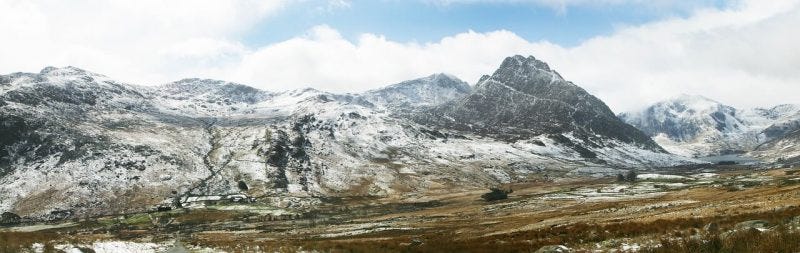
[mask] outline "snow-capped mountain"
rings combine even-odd
[[[649,135],[664,148],[673,153],[688,156],[705,156],[747,152],[752,150],[760,144],[781,136],[797,128],[800,117],[800,107],[793,105],[780,105],[769,109],[759,108],[741,110],[715,101],[702,96],[692,95],[682,95],[675,98],[656,103],[640,111],[623,113],[618,116],[626,122],[638,128]]]
[[[575,147],[577,151],[586,146],[604,147],[604,141],[614,140],[657,152],[663,152],[662,148],[637,129],[620,121],[604,103],[573,83],[565,80],[555,70],[551,70],[547,64],[532,57],[525,57],[517,55],[504,60],[499,69],[492,75],[481,78],[474,91],[465,97],[438,106],[415,116],[418,122],[435,125],[456,130],[484,133],[497,138],[514,140],[543,135],[559,136],[567,132],[581,140]],[[584,156],[591,157],[591,152],[586,152]]]
[[[406,81],[379,89],[366,92],[363,95],[366,99],[375,104],[397,109],[411,107],[417,107],[438,105],[467,95],[471,91],[471,87],[465,82],[453,76],[445,74],[436,74],[422,78]]]
[[[47,68],[38,73],[16,73],[0,77],[0,212],[10,211],[23,216],[41,218],[114,213],[146,210],[166,201],[200,195],[245,194],[257,198],[291,196],[305,197],[366,195],[397,196],[450,187],[483,187],[490,184],[520,180],[541,173],[557,175],[588,167],[612,167],[666,166],[690,161],[664,152],[644,135],[617,120],[601,102],[534,59],[517,56],[507,59],[493,77],[482,80],[475,92],[459,80],[445,75],[435,75],[360,94],[334,94],[312,89],[272,92],[217,80],[187,79],[159,86],[145,87],[119,83],[105,76],[74,68]],[[464,120],[460,126],[420,120],[420,116],[441,112],[442,118]],[[420,108],[413,110],[393,110],[404,105]],[[475,98],[482,95],[495,97],[486,101]],[[570,117],[551,119],[565,112]],[[467,115],[487,117],[487,122]]]

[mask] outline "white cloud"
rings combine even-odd
[[[508,31],[500,31],[485,33],[468,32],[444,38],[440,42],[424,44],[395,42],[375,34],[362,34],[355,44],[343,38],[337,31],[327,26],[317,26],[306,36],[263,47],[246,56],[234,72],[232,79],[246,83],[260,83],[262,87],[272,90],[281,90],[302,85],[308,85],[331,91],[360,91],[437,72],[447,72],[469,80],[477,80],[479,76],[493,70],[504,57],[526,50],[530,43]]]
[[[529,4],[548,7],[553,9],[561,13],[566,13],[569,8],[578,6],[598,8],[603,7],[626,6],[634,6],[637,8],[632,8],[627,11],[638,11],[644,9],[651,11],[680,10],[690,10],[696,8],[713,4],[715,0],[694,0],[690,1],[680,0],[424,0],[425,2],[441,6],[445,6],[461,4],[478,4],[482,3],[495,4]]]
[[[352,3],[348,0],[328,0],[327,4],[318,6],[316,9],[317,12],[328,13],[333,13],[334,11],[351,8]]]
[[[567,48],[546,42],[529,42],[508,31],[482,33],[468,32],[444,38],[437,42],[424,44],[395,42],[373,34],[364,34],[355,42],[344,40],[332,27],[318,26],[307,36],[263,47],[246,56],[232,78],[247,83],[258,83],[269,89],[278,90],[304,85],[335,91],[358,91],[438,72],[453,74],[473,83],[483,74],[491,74],[504,57],[515,54],[530,54],[548,62],[568,79],[585,88],[605,101],[616,111],[628,110],[683,93],[700,94],[740,107],[765,106],[781,103],[800,103],[797,95],[800,90],[800,51],[796,50],[800,37],[796,30],[800,25],[800,7],[796,1],[742,2],[725,9],[701,9],[687,18],[673,18],[638,26],[621,28],[611,35],[593,38],[575,47]]]
[[[21,71],[36,71],[46,65],[75,65],[131,81],[142,82],[174,77],[174,74],[193,73],[198,71],[183,66],[187,59],[209,56],[208,60],[214,60],[227,54],[243,52],[242,46],[232,40],[257,22],[285,5],[283,0],[266,1],[250,0],[226,1],[204,0],[187,0],[165,1],[153,0],[119,1],[86,0],[80,1],[46,1],[0,0],[0,34],[4,35],[0,43],[0,72]]]
[[[671,18],[644,25],[620,28],[611,35],[593,38],[573,47],[564,47],[543,41],[530,42],[506,30],[482,33],[469,31],[426,43],[392,41],[379,34],[363,34],[352,42],[344,38],[333,28],[321,25],[296,38],[255,48],[244,45],[235,39],[257,22],[282,7],[284,3],[275,1],[191,1],[183,2],[139,1],[132,3],[98,1],[72,2],[0,1],[0,34],[14,34],[0,39],[0,72],[37,71],[47,65],[74,65],[124,80],[144,84],[161,83],[185,77],[205,77],[235,81],[270,90],[285,90],[308,86],[336,92],[360,91],[439,72],[453,74],[473,83],[483,74],[491,74],[504,57],[515,54],[532,55],[549,63],[566,78],[585,88],[605,101],[616,111],[626,110],[681,93],[700,94],[737,106],[769,105],[779,103],[799,103],[800,63],[800,35],[796,31],[800,24],[800,8],[797,1],[738,1],[725,9],[701,9],[685,18]],[[541,1],[555,3],[578,4],[584,1]]]
[[[701,94],[739,107],[764,106],[779,103],[800,103],[797,95],[800,90],[800,73],[793,69],[800,65],[800,52],[795,49],[800,43],[800,35],[795,30],[800,24],[800,8],[797,1],[749,1],[727,10],[703,10],[686,19],[673,19],[622,29],[610,36],[593,38],[574,48],[554,47],[539,51],[539,55],[549,61],[565,75],[605,100],[614,108],[621,110],[631,109],[653,101],[682,93]]]

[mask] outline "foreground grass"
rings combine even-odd
[[[38,232],[0,232],[0,253],[26,251],[34,243],[40,243],[46,252],[53,252],[53,245],[78,244],[88,245],[95,241],[129,241],[170,243],[179,236],[184,245],[232,252],[533,252],[546,245],[564,245],[578,252],[621,249],[623,245],[637,245],[640,252],[800,252],[800,207],[795,196],[800,196],[800,188],[794,183],[795,177],[784,176],[781,171],[773,171],[774,180],[730,193],[717,186],[698,186],[647,199],[613,199],[601,202],[580,203],[562,200],[538,200],[538,194],[558,192],[580,186],[599,184],[604,187],[608,182],[570,182],[558,185],[520,187],[519,194],[507,200],[488,203],[479,199],[479,194],[450,196],[427,202],[413,203],[382,203],[371,200],[337,201],[311,215],[280,217],[246,210],[186,209],[152,213],[104,217],[82,221],[71,227],[53,228]],[[737,223],[761,219],[777,226],[767,231],[741,229],[733,232]],[[739,183],[732,175],[719,178],[718,186],[728,182]],[[695,200],[687,204],[671,204],[676,200]],[[656,206],[660,209],[630,209],[626,207],[645,207]],[[703,217],[692,217],[696,212]],[[713,223],[714,229],[706,228]]]
[[[32,244],[37,243],[42,243],[44,246],[44,252],[56,252],[51,242],[56,240],[60,237],[58,234],[47,232],[0,232],[0,253],[5,253],[20,252],[26,249],[29,249]]]
[[[676,238],[666,238],[662,239],[659,246],[645,249],[639,252],[650,253],[678,253],[682,252],[703,253],[754,253],[769,252],[780,253],[784,252],[788,253],[800,251],[800,233],[796,230],[790,230],[783,226],[780,226],[774,230],[763,232],[754,229],[732,232],[728,234],[711,233],[706,235],[698,236],[683,236]]]
[[[450,230],[398,231],[387,231],[358,236],[330,239],[290,239],[263,242],[256,240],[243,242],[241,238],[227,237],[223,234],[192,238],[191,244],[220,249],[232,252],[251,252],[255,250],[282,252],[292,252],[302,250],[324,252],[515,252],[534,252],[543,246],[550,245],[585,246],[589,248],[596,243],[623,238],[635,238],[645,236],[661,241],[659,247],[643,248],[641,252],[800,252],[800,231],[787,229],[787,225],[793,217],[800,216],[800,207],[794,207],[776,211],[751,213],[728,216],[660,220],[649,222],[623,222],[604,224],[594,224],[578,223],[520,232],[489,236],[465,237],[457,231]],[[783,224],[777,228],[764,232],[749,230],[732,232],[735,224],[750,220],[765,220],[772,224]],[[713,231],[707,231],[703,228],[710,223],[715,223],[720,229]]]

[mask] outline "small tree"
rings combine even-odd
[[[617,181],[620,182],[625,182],[626,180],[625,176],[621,173],[620,173],[615,177],[617,177]]]
[[[633,170],[629,170],[625,176],[625,180],[629,182],[635,182],[637,178],[638,174]]]

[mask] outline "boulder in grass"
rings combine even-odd
[[[538,249],[535,253],[567,253],[572,251],[567,247],[562,245],[547,245],[549,246],[544,246]]]
[[[751,221],[747,221],[741,222],[736,224],[734,228],[736,230],[741,230],[756,229],[760,231],[768,230],[771,226],[768,221],[760,220],[749,220]]]
[[[793,228],[800,228],[800,216],[796,216],[789,222],[789,226]]]

